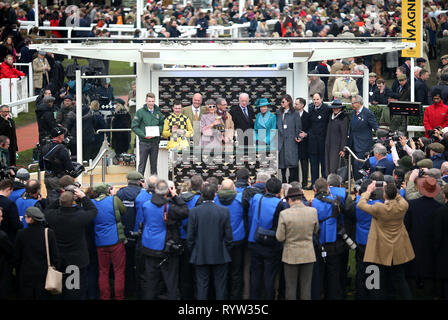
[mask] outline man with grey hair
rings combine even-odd
[[[416,150],[411,154],[412,162],[413,166],[417,166],[417,163],[422,160],[426,158],[426,157],[425,153],[421,150]]]
[[[249,95],[246,93],[241,93],[239,97],[239,105],[231,107],[230,113],[234,122],[234,126],[235,130],[240,129],[243,131],[254,128],[255,113],[253,109],[249,104]]]
[[[188,216],[189,209],[184,200],[178,196],[175,187],[169,187],[169,183],[165,180],[159,180],[155,187],[155,191],[150,201],[145,202],[143,206],[143,230],[141,240],[141,252],[145,261],[144,280],[142,287],[142,298],[148,300],[153,300],[160,294],[159,289],[159,282],[163,281],[166,287],[169,300],[175,300],[179,297],[177,295],[179,272],[179,255],[181,254],[180,235],[179,230],[182,220]]]
[[[366,160],[364,168],[370,169],[370,174],[377,170],[381,171],[385,175],[392,175],[395,165],[393,161],[387,158],[387,150],[385,146],[379,143],[376,143],[373,148],[374,159],[367,161]]]
[[[352,98],[353,111],[350,124],[349,138],[347,144],[359,159],[364,159],[366,154],[372,150],[373,140],[372,130],[376,131],[379,127],[374,114],[367,108],[363,107],[363,100],[361,96],[357,95]],[[354,179],[357,180],[363,177],[359,172],[363,164],[357,161],[353,161],[353,165]]]

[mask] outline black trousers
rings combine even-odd
[[[46,274],[39,275],[19,276],[19,295],[20,299],[29,300],[47,300],[51,298],[50,293],[45,290]]]
[[[163,281],[167,290],[167,295],[169,300],[177,300],[177,294],[179,263],[179,256],[171,256],[162,264],[163,258],[149,256],[145,256],[145,266],[144,277],[143,294],[142,298],[145,300],[154,300],[159,294],[159,282]]]
[[[244,243],[233,246],[230,250],[230,255],[232,260],[229,265],[229,282],[230,300],[242,300],[243,286],[244,260],[244,252],[245,248]]]
[[[159,143],[157,140],[153,142],[139,142],[139,161],[138,172],[144,175],[146,167],[148,156],[150,161],[150,175],[157,174],[157,163],[159,148]]]
[[[179,288],[182,301],[183,300],[195,300],[195,276],[194,265],[189,262],[191,255],[190,251],[186,245],[186,241],[183,241],[184,247],[185,248],[180,256],[179,263],[180,261],[179,278]]]
[[[281,168],[282,178],[282,183],[290,183],[294,181],[299,181],[298,171],[298,167],[292,167],[290,168],[286,168],[282,169]],[[287,180],[286,178],[286,170],[288,169],[289,171],[289,176]]]
[[[265,247],[255,243],[250,245],[249,247],[251,251],[251,265],[250,288],[250,300],[258,300],[262,299],[263,285],[264,283],[265,299],[268,300],[274,300],[275,296],[275,280],[276,276],[279,271],[281,262],[281,251],[276,248]]]
[[[227,276],[228,264],[222,264],[218,265],[195,265],[197,288],[197,300],[207,300],[208,296],[208,291],[210,283],[210,277],[213,273],[215,291],[216,295],[216,300],[223,300],[227,299]]]
[[[340,275],[341,269],[341,254],[336,255],[329,256],[325,257],[325,260],[320,260],[319,272],[320,270],[321,288],[323,289],[324,295],[326,300],[342,300],[341,279]]]
[[[309,155],[311,166],[311,182],[313,186],[315,182],[319,177],[319,163],[320,165],[320,171],[321,177],[325,178],[326,177],[325,172],[325,154],[323,151],[322,153],[310,154]]]
[[[396,265],[388,266],[378,265],[374,264],[379,268],[380,274],[380,289],[373,289],[369,291],[371,298],[377,300],[392,300],[399,297],[405,300],[411,300],[412,296],[411,291],[405,277],[405,272],[404,265]]]
[[[64,273],[62,283],[63,284],[62,289],[62,300],[81,300],[86,298],[88,290],[88,266],[79,269],[79,277],[80,275],[79,284],[79,289],[71,288],[67,288],[66,281],[70,276],[74,275],[69,273]],[[73,282],[69,280],[69,284]],[[67,268],[63,268],[64,271]]]
[[[125,245],[126,256],[125,273],[125,297],[131,297],[136,295],[137,285],[136,259],[136,247],[133,245]]]
[[[308,186],[308,181],[309,163],[309,159],[307,155],[305,158],[301,159],[299,159],[302,177],[301,181],[302,187],[304,187]]]
[[[369,291],[366,287],[366,277],[367,279],[366,268],[371,264],[363,262],[366,246],[358,244],[355,255],[356,261],[356,300],[365,300],[369,299]]]

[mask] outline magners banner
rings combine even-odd
[[[418,58],[423,56],[423,48],[422,44],[423,38],[423,27],[422,0],[402,0],[402,37],[410,39],[403,39],[402,42],[413,43],[417,45],[413,48],[409,48],[402,51],[402,57],[409,57]]]

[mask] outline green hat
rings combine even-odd
[[[271,105],[268,100],[267,98],[258,98],[255,103],[255,106],[258,107],[267,106]]]
[[[432,150],[437,153],[443,153],[445,151],[445,147],[440,143],[435,142],[437,143],[432,143],[427,146],[430,150]]]
[[[425,168],[432,169],[433,168],[433,164],[432,160],[428,159],[425,159],[421,160],[417,162],[417,166],[421,169],[421,168]]]
[[[369,77],[377,77],[376,73],[372,72],[370,74],[369,72]]]
[[[397,77],[398,81],[403,80],[407,80],[407,78],[405,74],[401,74]]]
[[[93,191],[98,194],[108,194],[109,192],[110,185],[105,183],[98,183],[93,187]]]
[[[25,214],[30,217],[34,219],[33,220],[41,222],[44,221],[44,215],[39,208],[33,206],[26,208]]]
[[[128,173],[126,177],[128,179],[126,180],[138,181],[144,178],[142,174],[137,171],[132,171]]]
[[[408,169],[412,168],[412,158],[410,156],[406,155],[398,160],[398,165],[401,167],[405,168],[406,170],[410,170]]]

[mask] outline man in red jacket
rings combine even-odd
[[[439,127],[444,128],[448,126],[448,106],[444,104],[441,98],[441,90],[437,89],[433,91],[432,96],[433,104],[426,108],[424,115],[424,121],[423,119],[425,130],[425,136],[429,138],[428,130],[434,130],[434,128]]]
[[[4,62],[0,65],[1,71],[1,79],[6,78],[18,78],[21,76],[25,76],[25,73],[22,72],[13,67],[13,56],[8,54],[5,58]]]

